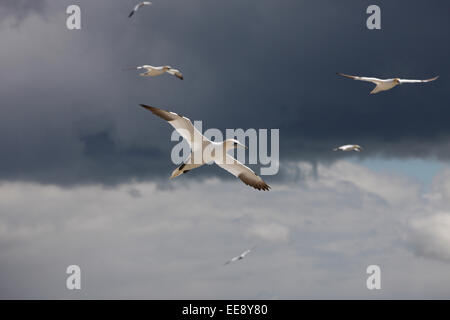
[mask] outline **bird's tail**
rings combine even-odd
[[[179,171],[179,168],[177,168],[172,172],[172,176],[171,174],[170,179],[171,179],[175,178],[183,173],[180,169]]]
[[[186,164],[184,163],[181,165],[173,171],[171,176],[170,179],[172,179],[180,175],[189,171],[190,170],[182,170],[185,168]]]

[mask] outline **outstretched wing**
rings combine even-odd
[[[131,67],[123,69],[124,70],[139,70],[144,69],[151,70],[152,68],[152,67],[147,65],[143,65],[141,66]]]
[[[169,69],[167,72],[170,74],[175,76],[182,80],[183,80],[183,76],[181,72],[179,70],[175,69]]]
[[[434,77],[429,79],[421,80],[404,79],[400,79],[400,83],[424,83],[433,81],[439,78],[439,76]]]
[[[252,251],[251,250],[247,250],[241,254],[242,259],[243,258],[248,254]]]
[[[371,94],[375,94],[379,92],[386,90],[384,89],[383,89],[380,83],[377,83],[375,87],[370,93]]]
[[[224,265],[228,265],[229,263],[237,261],[239,258],[239,256],[235,256],[237,257],[234,257],[226,262],[225,261]]]
[[[226,158],[225,163],[216,162],[217,165],[224,169],[232,174],[237,177],[247,185],[251,186],[258,190],[263,190],[265,191],[270,189],[270,186],[265,183],[262,178],[257,175],[249,168],[241,163],[230,155],[226,153]]]
[[[349,78],[355,80],[370,82],[377,84],[383,82],[382,79],[380,79],[372,77],[364,77],[349,75],[341,73],[337,73],[338,75]]]
[[[134,8],[132,12],[129,15],[129,19],[132,15],[133,17],[133,14],[139,10],[139,8],[145,5],[151,5],[152,3],[147,1],[143,1],[143,2],[138,3]]]
[[[184,117],[172,112],[166,111],[162,109],[157,108],[141,104],[142,107],[150,111],[154,114],[160,117],[165,120],[176,129],[179,134],[185,139],[186,139],[192,150],[195,142],[195,146],[201,147],[203,142],[203,136],[193,125],[189,118]]]

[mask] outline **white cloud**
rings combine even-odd
[[[269,223],[267,224],[257,224],[252,226],[247,230],[248,234],[254,236],[259,237],[264,240],[278,242],[285,242],[289,240],[289,229],[285,226],[279,224],[273,223]]]
[[[409,240],[416,254],[422,256],[441,260],[450,261],[450,213],[440,213],[429,216],[413,219],[411,222],[411,226],[412,230],[409,236]]]
[[[447,214],[433,215],[442,204],[421,196],[419,184],[402,177],[381,175],[355,164],[340,162],[328,167],[319,165],[317,177],[309,172],[313,168],[304,163],[299,164],[307,180],[274,185],[270,192],[256,192],[237,180],[220,180],[216,178],[199,182],[186,177],[172,182],[170,189],[160,190],[155,183],[132,183],[113,188],[83,186],[66,189],[54,186],[20,183],[4,183],[0,185],[0,298],[255,298],[268,296],[282,298],[326,298],[375,297],[364,287],[366,265],[379,264],[384,275],[383,290],[376,297],[417,298],[431,296],[450,297],[450,290],[445,284],[450,278],[446,261],[449,253],[447,232],[449,221]],[[75,294],[64,289],[65,269],[70,264],[81,265],[84,282],[82,291]],[[255,244],[258,248],[248,258],[225,269],[222,262]],[[431,191],[446,194],[436,182]],[[434,259],[418,259],[411,251]],[[402,240],[406,233],[409,246],[404,247]]]

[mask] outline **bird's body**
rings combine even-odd
[[[149,65],[145,65],[143,66],[139,66],[135,69],[141,70],[142,69],[148,70],[140,74],[140,76],[158,76],[163,74],[166,73],[169,68],[160,66],[161,67],[154,67]]]
[[[362,151],[362,147],[358,145],[354,144],[348,144],[350,145],[345,145],[338,147],[332,150],[337,151],[339,151],[338,150],[347,152],[350,151],[355,151],[360,152]]]
[[[226,265],[232,262],[233,262],[244,259],[246,255],[248,255],[251,251],[254,248],[247,250],[240,254],[241,255],[236,256],[224,263],[224,265]]]
[[[155,76],[159,76],[165,73],[168,73],[175,76],[180,79],[183,80],[183,76],[181,72],[179,70],[171,68],[170,66],[160,66],[156,67],[148,65],[143,65],[133,68],[129,68],[131,69],[142,70],[142,69],[146,70],[145,72],[141,73],[140,72],[140,76],[145,76],[143,77],[149,76],[153,77]]]
[[[336,74],[352,79],[362,81],[371,82],[377,85],[369,94],[374,94],[382,91],[386,91],[391,89],[401,84],[408,83],[421,83],[430,82],[436,80],[439,76],[433,78],[422,80],[413,80],[396,78],[388,79],[381,79],[370,77],[363,77],[350,75],[339,73]]]
[[[150,111],[165,120],[174,127],[177,131],[188,143],[191,149],[191,153],[184,163],[174,170],[170,178],[174,178],[193,169],[200,167],[207,163],[215,163],[220,167],[237,177],[246,184],[253,187],[258,190],[269,190],[270,188],[264,181],[249,168],[231,156],[227,152],[239,147],[247,148],[235,139],[228,139],[222,142],[215,142],[211,141],[204,136],[196,129],[188,118],[181,116],[175,113],[166,111],[161,109],[141,104],[142,107]]]
[[[134,8],[129,15],[129,18],[131,18],[141,7],[146,6],[152,5],[152,3],[148,1],[144,1],[139,3],[134,7]]]

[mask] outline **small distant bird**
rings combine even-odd
[[[148,1],[145,1],[138,3],[134,8],[132,12],[130,13],[128,17],[131,18],[134,14],[136,12],[142,7],[148,5],[152,5],[152,3]]]
[[[226,262],[225,264],[224,262],[224,265],[228,265],[229,263],[244,259],[246,255],[248,255],[251,251],[252,250],[255,248],[253,247],[254,248],[245,251],[239,255],[235,257],[234,257]]]
[[[396,78],[390,79],[381,79],[370,77],[363,77],[350,75],[339,73],[336,74],[352,79],[362,81],[371,82],[377,85],[369,94],[374,94],[382,91],[386,91],[391,89],[401,84],[408,83],[421,83],[430,82],[435,80],[439,78],[439,76],[434,77],[429,79],[421,80],[412,80]]]
[[[269,190],[270,188],[264,181],[249,168],[227,153],[229,151],[238,148],[243,148],[247,149],[247,147],[235,139],[230,139],[220,142],[211,141],[204,136],[192,123],[189,119],[180,115],[157,108],[141,104],[142,107],[165,120],[186,140],[190,147],[191,153],[184,162],[184,163],[174,170],[170,178],[174,178],[191,170],[202,166],[207,163],[214,162],[220,167],[237,177],[244,183],[258,190]],[[199,155],[199,151],[202,157],[197,163],[195,160]],[[212,151],[208,155],[208,149]],[[223,152],[218,152],[219,149]]]
[[[148,71],[141,73],[140,72],[140,76],[158,76],[163,74],[167,72],[168,73],[175,76],[180,79],[183,80],[183,76],[181,72],[179,70],[171,68],[170,66],[162,66],[156,67],[148,65],[144,65],[136,67],[128,68],[128,70],[139,70],[144,69]]]
[[[364,149],[361,146],[357,145],[344,145],[333,149],[333,151],[339,151],[337,150],[346,151],[355,151],[360,152]]]

